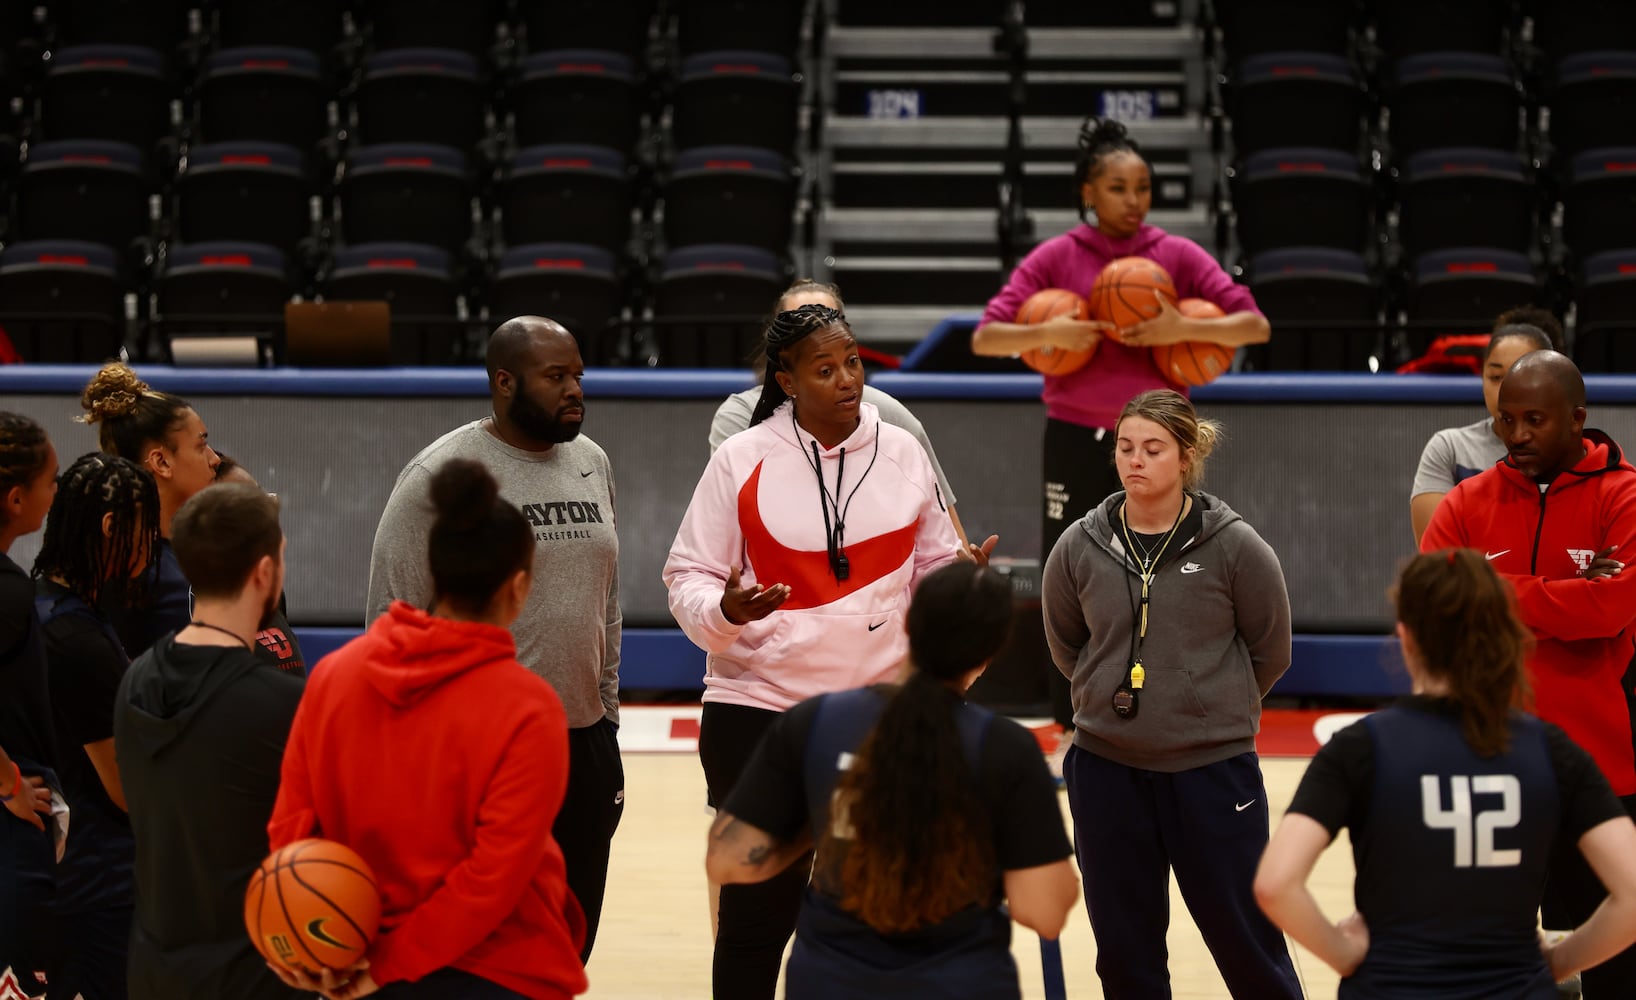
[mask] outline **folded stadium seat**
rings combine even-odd
[[[1549,139],[1559,155],[1571,156],[1593,148],[1636,145],[1636,52],[1599,51],[1568,56],[1558,64],[1553,85],[1547,91],[1545,102],[1549,107]]]
[[[310,155],[318,141],[331,131],[319,56],[302,48],[262,46],[220,50],[208,58],[198,86],[197,112],[200,137],[208,142],[257,140],[291,145]]]
[[[1572,342],[1574,359],[1586,373],[1636,373],[1636,248],[1627,247],[1595,254],[1584,260],[1575,296],[1576,314]]]
[[[1356,0],[1215,0],[1216,17],[1230,61],[1235,64],[1250,56],[1271,53],[1301,51],[1345,56],[1349,50],[1353,29],[1359,18],[1359,7]]]
[[[374,52],[411,48],[452,48],[477,57],[484,57],[496,44],[498,26],[504,21],[505,3],[501,0],[363,0],[354,16],[367,26],[367,34]]]
[[[1568,248],[1580,261],[1604,251],[1627,248],[1636,242],[1636,147],[1614,147],[1588,150],[1573,157],[1567,182],[1563,190],[1563,237]]]
[[[187,10],[195,5],[187,0],[54,0],[50,5],[50,19],[56,30],[58,44],[65,46],[108,44],[139,46],[170,54],[188,34]]]
[[[1285,246],[1322,246],[1361,251],[1369,244],[1372,227],[1372,186],[1355,156],[1331,150],[1310,148],[1273,149],[1251,156],[1233,178],[1233,196],[1240,244],[1248,255]]]
[[[1347,58],[1309,51],[1260,54],[1243,60],[1233,78],[1227,102],[1231,113],[1233,145],[1240,159],[1267,149],[1289,147],[1318,147],[1352,152],[1357,148],[1365,101],[1364,93]]]
[[[767,52],[793,59],[798,45],[802,18],[806,4],[801,0],[688,0],[680,6],[677,23],[680,52],[685,55],[714,50],[735,50]]]
[[[183,244],[223,241],[257,242],[278,248],[289,260],[297,257],[301,242],[314,234],[311,200],[319,193],[298,150],[292,146],[257,142],[228,142],[190,147],[176,182],[177,200],[176,229]]]
[[[1636,50],[1636,6],[1625,0],[1537,0],[1526,5],[1526,11],[1532,18],[1534,26],[1533,39],[1550,65],[1570,55],[1595,51]]]
[[[665,240],[672,247],[700,244],[740,244],[760,247],[781,254],[787,252],[792,235],[795,185],[789,162],[775,152],[750,147],[712,146],[685,150],[677,156],[663,191]]]
[[[797,89],[787,60],[772,54],[742,51],[714,51],[684,58],[675,94],[672,124],[677,149],[716,145],[741,145],[772,149],[788,155],[794,147],[797,130]]]
[[[531,55],[523,61],[507,95],[515,140],[519,148],[552,143],[579,143],[601,145],[629,154],[636,142],[640,115],[634,68],[630,57],[608,50],[555,50]]]
[[[1537,207],[1535,191],[1517,154],[1488,149],[1451,148],[1427,150],[1408,159],[1400,183],[1400,215],[1399,234],[1406,256],[1413,258],[1427,251],[1460,246],[1491,246],[1526,252],[1532,247]]]
[[[529,147],[517,152],[508,165],[496,196],[505,242],[510,245],[565,242],[588,243],[616,252],[624,248],[631,238],[633,194],[624,156],[615,150],[597,146],[560,144]]]
[[[1398,58],[1419,53],[1454,51],[1493,53],[1501,51],[1507,29],[1511,27],[1509,12],[1511,5],[1490,0],[1373,0],[1377,43],[1389,57]]]
[[[123,45],[85,45],[58,50],[50,61],[42,88],[40,118],[42,134],[51,139],[99,139],[129,143],[148,153],[158,139],[171,131],[171,98],[162,55],[155,50]]]
[[[463,361],[464,329],[457,319],[459,313],[458,288],[449,253],[433,246],[403,243],[372,243],[336,249],[329,272],[319,287],[327,300],[376,300],[388,302],[391,312],[391,355],[394,365],[448,365]]]
[[[620,317],[622,306],[622,284],[614,255],[601,247],[570,243],[540,243],[510,247],[502,255],[486,296],[492,325],[519,315],[538,315],[557,320],[575,336],[586,364],[596,364],[607,360],[609,322]]]
[[[1400,160],[1426,149],[1463,146],[1508,150],[1517,149],[1522,92],[1507,63],[1498,56],[1474,53],[1438,52],[1409,56],[1396,63],[1393,83],[1388,92],[1389,133],[1394,154]]]
[[[1413,357],[1422,354],[1435,336],[1454,333],[1481,333],[1491,329],[1493,318],[1506,309],[1535,303],[1540,294],[1540,283],[1527,256],[1498,248],[1464,247],[1432,251],[1415,259],[1402,308],[1409,323],[1407,334]]]
[[[332,0],[215,0],[215,41],[221,49],[249,46],[281,46],[299,48],[326,57],[342,40],[343,31],[339,5]]]
[[[69,140],[33,144],[19,174],[16,228],[20,239],[76,239],[98,243],[124,251],[134,239],[150,235],[149,194],[153,187],[145,174],[143,157],[136,147],[123,143],[87,140]]]
[[[5,330],[23,360],[32,363],[97,363],[116,356],[124,340],[124,288],[118,254],[103,245],[71,239],[14,242],[0,251],[0,300],[6,312]]]
[[[1368,371],[1370,359],[1381,354],[1380,300],[1362,256],[1353,251],[1319,247],[1292,247],[1258,254],[1250,259],[1248,268],[1249,284],[1257,303],[1272,325],[1273,335],[1268,344],[1247,347],[1246,364],[1260,371]]]
[[[295,291],[286,269],[284,254],[272,247],[255,243],[226,241],[172,246],[156,279],[156,316],[161,336],[167,346],[174,337],[205,334],[275,336],[283,325],[283,308]]]
[[[659,365],[670,367],[741,367],[760,336],[762,319],[786,283],[784,270],[775,254],[758,248],[729,245],[703,245],[672,250],[664,256],[655,292],[654,313]]]
[[[425,243],[457,255],[472,235],[472,189],[464,155],[454,148],[428,144],[386,144],[358,148],[348,157],[340,186],[341,230],[345,244],[377,242]]]
[[[354,102],[360,141],[367,144],[406,142],[436,143],[459,149],[471,149],[485,134],[485,94],[474,57],[458,50],[438,48],[414,48],[379,52],[367,58]]]
[[[517,6],[527,34],[529,50],[536,53],[565,49],[603,50],[616,52],[634,60],[640,60],[648,45],[652,20],[658,5],[657,0],[519,0]]]

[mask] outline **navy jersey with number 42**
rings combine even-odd
[[[1375,772],[1366,825],[1352,833],[1357,871],[1356,902],[1370,930],[1370,950],[1362,966],[1341,984],[1341,998],[1432,996],[1443,998],[1555,997],[1555,989],[1537,948],[1535,920],[1551,848],[1562,826],[1561,796],[1544,725],[1530,716],[1514,718],[1509,752],[1481,758],[1464,741],[1458,716],[1399,707],[1374,714],[1364,721],[1371,739]]]

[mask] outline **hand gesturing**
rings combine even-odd
[[[778,583],[764,588],[758,584],[748,587],[740,587],[740,570],[735,567],[730,572],[720,604],[723,615],[736,626],[764,618],[781,606],[790,594],[790,587]]]

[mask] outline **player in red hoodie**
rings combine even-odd
[[[1509,453],[1501,463],[1457,485],[1440,503],[1420,543],[1423,553],[1456,546],[1478,549],[1515,590],[1520,616],[1535,634],[1536,647],[1528,663],[1538,716],[1559,726],[1593,757],[1628,811],[1636,816],[1636,751],[1633,747],[1632,703],[1624,681],[1636,632],[1636,573],[1626,578],[1616,554],[1636,551],[1636,469],[1624,459],[1617,444],[1597,430],[1585,431],[1585,387],[1579,371],[1564,354],[1539,350],[1516,361],[1500,387],[1496,428]],[[1607,893],[1570,843],[1553,858],[1542,911],[1546,928],[1572,928],[1586,921]],[[1586,997],[1628,996],[1636,986],[1635,948],[1583,974]]]
[[[567,886],[563,856],[550,831],[568,785],[568,741],[565,711],[549,683],[518,664],[509,627],[530,591],[534,540],[520,511],[499,499],[496,481],[478,463],[452,459],[431,481],[436,518],[429,537],[429,560],[436,596],[429,612],[397,601],[364,635],[318,663],[308,683],[285,750],[280,790],[269,828],[272,849],[315,835],[348,844],[367,860],[382,888],[384,921],[363,969],[326,974],[323,993],[338,1000],[364,996],[450,1000],[565,1000],[588,988],[579,954],[586,931],[582,911]],[[320,984],[299,974],[283,973],[291,984],[317,990]]]

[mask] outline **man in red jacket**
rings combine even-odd
[[[1538,350],[1516,361],[1500,388],[1496,428],[1509,453],[1503,462],[1457,485],[1440,503],[1420,544],[1423,552],[1453,547],[1478,548],[1515,590],[1519,614],[1538,640],[1528,665],[1538,716],[1561,727],[1594,758],[1629,812],[1636,816],[1636,746],[1633,742],[1632,703],[1626,673],[1631,664],[1636,620],[1636,572],[1625,578],[1615,553],[1636,551],[1636,471],[1611,439],[1597,430],[1585,431],[1585,384],[1575,364],[1559,352]],[[1542,911],[1547,928],[1571,928],[1585,921],[1607,893],[1570,842],[1553,859]],[[1587,1000],[1630,995],[1636,988],[1636,948],[1582,974]]]

